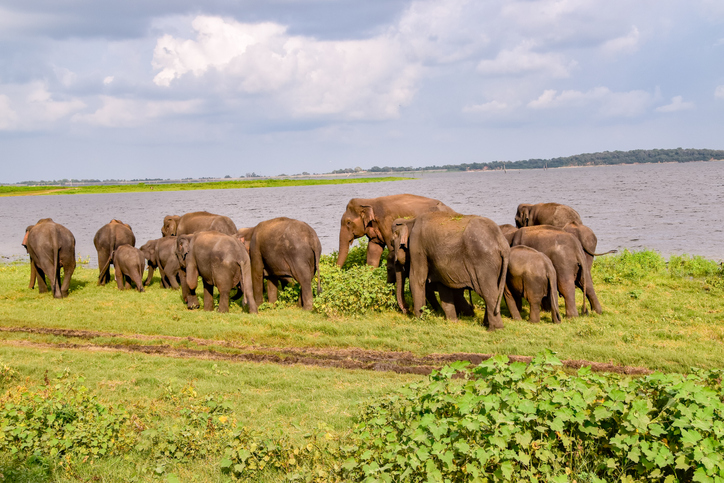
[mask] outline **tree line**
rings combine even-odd
[[[622,151],[608,151],[547,159],[532,159],[516,161],[496,161],[490,162],[436,165],[421,168],[407,167],[374,166],[366,171],[370,172],[391,172],[425,170],[469,171],[474,170],[516,169],[533,169],[584,166],[678,162],[680,163],[698,161],[724,160],[724,150],[698,149],[678,149],[661,149]]]

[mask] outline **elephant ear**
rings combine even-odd
[[[371,222],[376,220],[373,208],[371,205],[361,205],[360,215],[366,228]]]

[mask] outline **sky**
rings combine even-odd
[[[93,0],[1,0],[0,13],[0,182],[11,183],[27,180],[172,178],[325,173],[336,169],[379,166],[420,166],[546,158],[602,151],[683,147],[724,149],[724,0],[225,0],[126,0],[118,3]]]

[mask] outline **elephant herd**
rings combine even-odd
[[[585,294],[582,312],[587,313],[586,298],[594,311],[601,313],[590,272],[597,242],[594,232],[583,224],[578,213],[570,207],[554,203],[520,204],[513,225],[499,225],[481,216],[459,214],[440,201],[407,193],[370,199],[355,198],[349,202],[340,222],[338,266],[344,265],[353,240],[367,235],[367,264],[378,268],[384,249],[388,247],[387,270],[389,283],[395,283],[398,305],[405,314],[409,309],[404,292],[408,278],[414,314],[419,317],[426,302],[450,319],[474,314],[473,305],[465,299],[465,289],[474,291],[485,301],[484,325],[490,330],[502,328],[501,302],[504,297],[512,318],[519,320],[523,297],[530,303],[530,322],[539,322],[541,308],[552,312],[552,322],[559,322],[558,293],[563,296],[568,318],[579,315],[575,303],[576,286]],[[131,226],[115,219],[99,229],[94,238],[99,267],[98,285],[110,282],[110,267],[113,263],[118,289],[134,287],[142,293],[158,269],[162,287],[180,289],[189,309],[200,307],[196,293],[199,275],[203,282],[204,310],[213,310],[213,287],[219,291],[219,312],[228,312],[232,288],[237,288],[236,297],[243,297],[250,313],[256,313],[262,301],[265,281],[268,302],[275,303],[279,287],[297,281],[301,288],[299,304],[305,309],[312,309],[312,284],[316,273],[318,293],[321,289],[319,267],[322,246],[314,229],[304,222],[284,217],[263,221],[254,227],[238,229],[230,218],[202,211],[164,218],[160,239],[150,240],[138,249]],[[31,277],[29,287],[33,289],[37,278],[40,293],[48,291],[47,274],[54,297],[66,297],[75,265],[75,239],[68,229],[48,218],[26,228],[23,244],[30,255]],[[147,264],[148,274],[144,283],[142,279]]]

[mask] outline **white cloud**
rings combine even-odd
[[[586,92],[574,90],[567,90],[559,93],[555,90],[546,90],[536,99],[528,103],[528,107],[532,109],[561,109],[590,108],[595,109],[598,114],[604,117],[633,117],[641,115],[646,112],[652,101],[652,95],[644,91],[614,92],[605,87],[598,87]]]
[[[51,124],[67,117],[85,108],[85,103],[76,98],[70,98],[66,100],[58,100],[49,92],[46,84],[42,82],[34,82],[24,85],[0,85],[0,91],[5,93],[0,95],[0,129],[7,130],[32,130],[44,128]]]
[[[104,78],[103,83],[105,85],[110,85],[114,80],[114,76],[108,76]]]
[[[724,85],[720,85],[716,87],[714,95],[715,95],[715,98],[720,99],[724,99]]]
[[[608,40],[602,45],[601,49],[603,53],[609,56],[613,56],[622,53],[628,54],[636,52],[638,50],[640,41],[640,34],[637,27],[633,26],[627,35]]]
[[[539,53],[532,50],[534,46],[533,42],[527,41],[510,50],[501,50],[494,60],[482,60],[477,67],[478,72],[488,75],[515,75],[534,72],[544,73],[556,78],[564,78],[569,77],[571,70],[576,65],[575,61],[567,60],[564,55],[557,53]]]
[[[470,113],[489,113],[500,112],[510,109],[507,103],[495,100],[489,102],[481,104],[466,106],[463,108],[463,112]]]
[[[287,35],[285,27],[274,23],[246,24],[214,17],[198,17],[192,22],[197,38],[183,40],[167,35],[158,40],[154,53],[153,66],[161,70],[154,79],[155,84],[168,88],[174,80],[191,73],[198,78],[212,71],[222,74],[222,82],[243,94],[273,93],[292,114],[301,116],[316,115],[339,115],[351,119],[383,119],[397,117],[400,106],[405,105],[412,99],[420,69],[418,64],[408,62],[399,43],[386,34],[366,40],[336,41],[322,41],[308,37]]]
[[[121,99],[108,96],[101,96],[102,106],[94,112],[89,114],[77,114],[72,117],[73,121],[108,127],[132,127],[144,124],[150,120],[173,115],[186,115],[199,111],[202,102],[198,100],[182,101],[152,101]]]
[[[686,110],[690,110],[695,108],[695,104],[692,102],[684,102],[682,96],[676,96],[671,99],[671,103],[667,105],[661,106],[655,109],[657,113],[658,112],[666,113],[675,112]]]

